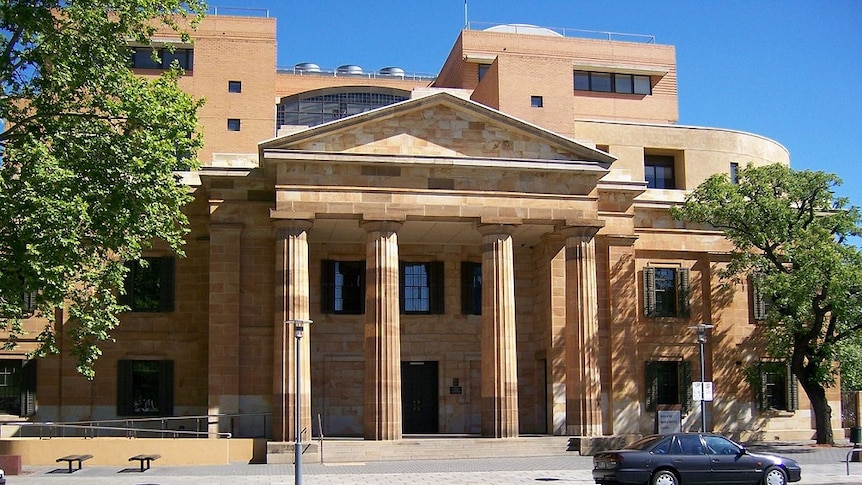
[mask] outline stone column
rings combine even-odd
[[[285,323],[294,320],[309,320],[310,314],[309,259],[307,233],[313,222],[306,220],[274,220],[276,248],[275,308],[273,325],[274,335],[274,347],[273,392],[274,396],[273,417],[273,436],[276,441],[293,441],[295,437],[296,387],[295,375],[296,345],[292,323]],[[303,442],[312,436],[310,351],[311,325],[306,325],[303,337],[300,341],[301,364],[300,417],[300,428],[303,432]]]
[[[513,250],[512,233],[515,226],[503,224],[478,225],[482,238],[482,305],[481,338],[481,436],[500,438],[517,437],[519,429],[518,414],[518,395]]]
[[[562,232],[566,239],[566,294],[567,304],[566,313],[567,327],[566,338],[568,377],[567,394],[569,422],[568,426],[569,434],[587,437],[602,436],[601,384],[600,380],[598,298],[597,291],[596,252],[594,236],[601,226],[566,227]]]
[[[365,345],[364,416],[364,438],[370,440],[399,440],[402,436],[401,367],[400,337],[399,266],[397,231],[402,223],[390,221],[372,221],[361,224],[367,232],[366,239],[366,282]]]
[[[241,246],[241,235],[243,228],[242,224],[215,223],[210,225],[209,275],[208,382],[208,414],[230,414],[239,412],[240,377],[239,354]],[[212,420],[207,429],[211,432],[232,432],[229,419]]]

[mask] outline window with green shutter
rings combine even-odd
[[[647,361],[645,365],[645,402],[647,411],[656,411],[659,407],[674,406],[679,406],[683,414],[687,413],[692,407],[691,364],[687,361]]]
[[[646,266],[643,271],[644,293],[644,314],[648,317],[688,317],[690,313],[690,272],[689,268],[654,266]]]
[[[773,410],[794,411],[798,408],[798,382],[796,377],[791,371],[787,363],[776,361],[760,361],[758,365],[758,381],[756,387],[758,406],[761,411]]]

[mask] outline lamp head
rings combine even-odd
[[[290,324],[294,324],[294,334],[296,339],[301,339],[303,336],[305,325],[307,324],[309,325],[313,323],[311,320],[294,319],[292,320],[287,320],[284,322],[286,326]]]

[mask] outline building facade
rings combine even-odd
[[[68,355],[21,364],[29,343],[7,358],[24,405],[6,409],[10,420],[69,421],[157,416],[232,415],[233,419],[210,420],[210,428],[286,442],[293,439],[297,358],[302,372],[301,428],[315,434],[395,441],[407,434],[471,434],[502,438],[528,434],[632,436],[656,432],[660,410],[679,417],[682,429],[699,429],[701,413],[691,387],[703,374],[714,386],[714,399],[706,405],[708,428],[744,439],[807,439],[813,436],[813,414],[785,365],[765,355],[758,325],[763,305],[749,284],[722,285],[718,275],[732,248],[719,232],[673,220],[667,210],[713,173],[733,175],[739,166],[790,162],[785,147],[761,136],[726,129],[678,125],[675,49],[649,38],[594,40],[521,24],[462,31],[437,77],[411,76],[392,66],[369,73],[349,64],[328,72],[311,63],[277,69],[274,18],[214,16],[205,20],[186,49],[183,89],[208,99],[200,119],[205,142],[201,169],[182,178],[196,198],[187,208],[191,230],[181,259],[156,243],[145,267],[132,265],[127,300],[131,307],[96,366],[92,383],[77,375]],[[710,323],[702,368],[695,324]],[[312,320],[297,348],[290,322]],[[141,76],[156,72],[160,66],[140,65]],[[837,388],[830,393],[833,410],[840,409]],[[67,324],[59,309],[61,338]]]

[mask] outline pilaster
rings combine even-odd
[[[239,353],[241,246],[241,237],[243,229],[242,224],[214,223],[209,228],[210,240],[209,269],[209,297],[208,384],[208,414],[230,414],[239,412],[240,378]],[[219,424],[210,426],[212,432],[230,432],[229,426],[230,420],[217,420]]]

